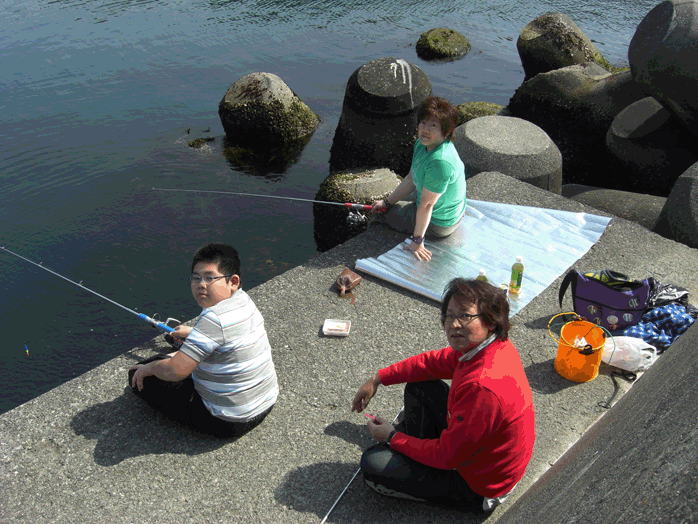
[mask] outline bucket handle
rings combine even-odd
[[[560,339],[556,339],[551,330],[551,325],[555,318],[564,315],[572,315],[576,317],[576,321],[583,321],[584,319],[579,315],[575,312],[564,312],[555,315],[551,318],[549,322],[547,327],[548,333],[555,342],[559,345],[561,341]],[[612,356],[615,351],[616,346],[613,336],[605,327],[596,325],[598,326],[594,326],[602,329],[605,333],[606,337],[610,337],[614,344],[614,348],[612,354]],[[582,347],[581,352],[586,351]],[[568,345],[565,341],[565,344],[569,347],[573,347]],[[603,346],[600,350],[603,352]]]
[[[549,322],[547,327],[548,333],[553,340],[554,340],[556,344],[560,345],[560,339],[556,339],[551,330],[551,325],[555,318],[556,318],[563,315],[572,315],[576,317],[576,320],[583,320],[581,316],[574,312],[565,312],[554,315]]]

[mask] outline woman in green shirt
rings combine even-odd
[[[424,236],[440,238],[450,235],[457,227],[464,215],[466,203],[466,184],[463,164],[451,140],[457,124],[457,109],[443,98],[431,97],[423,101],[417,112],[418,138],[415,144],[410,172],[393,192],[384,199],[373,203],[373,213],[385,212],[384,221],[389,227],[412,235],[410,244],[403,248],[412,251],[418,260],[431,260],[431,253],[424,245]]]

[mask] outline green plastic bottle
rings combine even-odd
[[[479,270],[479,274],[476,278],[476,280],[486,282],[488,282],[488,280],[486,276],[485,271],[484,269],[481,269]]]
[[[521,290],[524,267],[522,262],[524,258],[521,256],[517,256],[516,263],[512,267],[511,278],[509,286],[509,293],[514,295],[518,295]]]

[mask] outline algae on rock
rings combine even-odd
[[[321,120],[278,76],[267,73],[252,73],[235,82],[228,90],[219,104],[219,115],[228,139],[243,146],[252,147],[265,147],[269,145],[279,147],[306,139],[313,133]]]
[[[455,59],[466,55],[471,50],[471,45],[465,36],[451,29],[445,28],[436,28],[423,33],[420,37],[416,45],[416,52],[419,57],[426,60],[439,59]]]

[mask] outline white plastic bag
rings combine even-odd
[[[643,340],[636,337],[619,336],[606,339],[602,357],[602,361],[608,364],[627,371],[636,372],[646,371],[657,359],[657,351],[655,347],[648,344]]]

